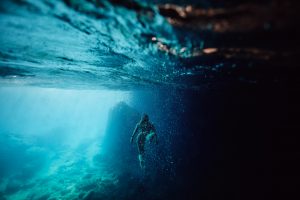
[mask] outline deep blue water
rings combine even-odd
[[[37,200],[82,199],[147,199],[151,200],[170,199],[272,199],[276,196],[284,199],[296,195],[298,171],[297,129],[299,110],[298,47],[297,2],[290,0],[283,3],[277,0],[255,1],[222,1],[214,0],[186,1],[174,0],[170,1],[92,0],[40,0],[2,0],[0,4],[0,200],[30,199]],[[145,172],[139,167],[137,143],[130,144],[130,136],[143,113],[147,113],[157,130],[158,144],[145,143]]]

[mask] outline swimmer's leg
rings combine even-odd
[[[138,135],[137,142],[138,150],[139,154],[138,157],[140,163],[140,167],[144,170],[145,170],[145,166],[144,153],[145,149],[144,151],[145,141],[146,139],[144,135]]]
[[[141,169],[144,170],[145,170],[145,165],[144,154],[139,154],[138,157],[140,164]]]

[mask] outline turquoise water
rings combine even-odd
[[[130,93],[119,91],[77,90],[69,90],[32,87],[1,87],[1,112],[0,116],[1,138],[0,158],[1,168],[1,194],[7,199],[45,199],[49,198],[58,199],[62,198],[69,199],[84,198],[90,190],[107,190],[118,182],[118,170],[112,170],[107,162],[94,160],[102,154],[102,141],[105,136],[108,122],[108,115],[118,102],[130,102]]]
[[[165,90],[161,91],[145,90],[128,91],[96,90],[83,90],[31,87],[27,86],[19,87],[1,87],[0,91],[1,95],[0,109],[1,145],[0,151],[1,157],[1,198],[6,199],[110,199],[120,198],[125,199],[142,198],[165,198],[173,189],[165,184],[175,179],[175,160],[172,148],[173,138],[178,132],[177,127],[180,126],[178,114],[184,112],[184,105],[178,92]],[[137,146],[135,142],[130,145],[130,137],[137,123],[140,119],[142,112],[149,113],[150,119],[158,130],[159,144],[155,145],[147,142],[145,158],[146,164],[146,171],[142,170],[139,165]],[[176,96],[178,100],[177,107],[174,111],[174,104],[170,100]]]

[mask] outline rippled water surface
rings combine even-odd
[[[170,85],[183,88],[198,88],[204,84],[227,80],[254,83],[265,81],[271,82],[286,81],[289,73],[294,70],[294,58],[297,54],[289,40],[294,35],[283,32],[295,29],[295,24],[289,21],[295,17],[295,11],[291,9],[293,4],[267,1],[260,3],[219,3],[212,1],[201,1],[194,7],[189,4],[167,4],[163,2],[150,3],[131,1],[75,1],[71,0],[59,1],[42,0],[10,1],[5,0],[1,2],[0,24],[1,28],[0,40],[1,84],[37,85],[50,87],[121,88],[128,88]],[[282,16],[279,20],[278,15]]]

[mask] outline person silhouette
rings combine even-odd
[[[155,127],[154,126],[149,120],[149,118],[147,114],[144,114],[139,122],[137,123],[130,140],[131,144],[133,141],[135,136],[137,135],[136,139],[138,150],[138,157],[140,164],[141,169],[145,170],[145,162],[144,158],[145,150],[145,145],[146,141],[150,141],[152,143],[154,140],[156,145],[157,144],[158,144],[157,136]]]

